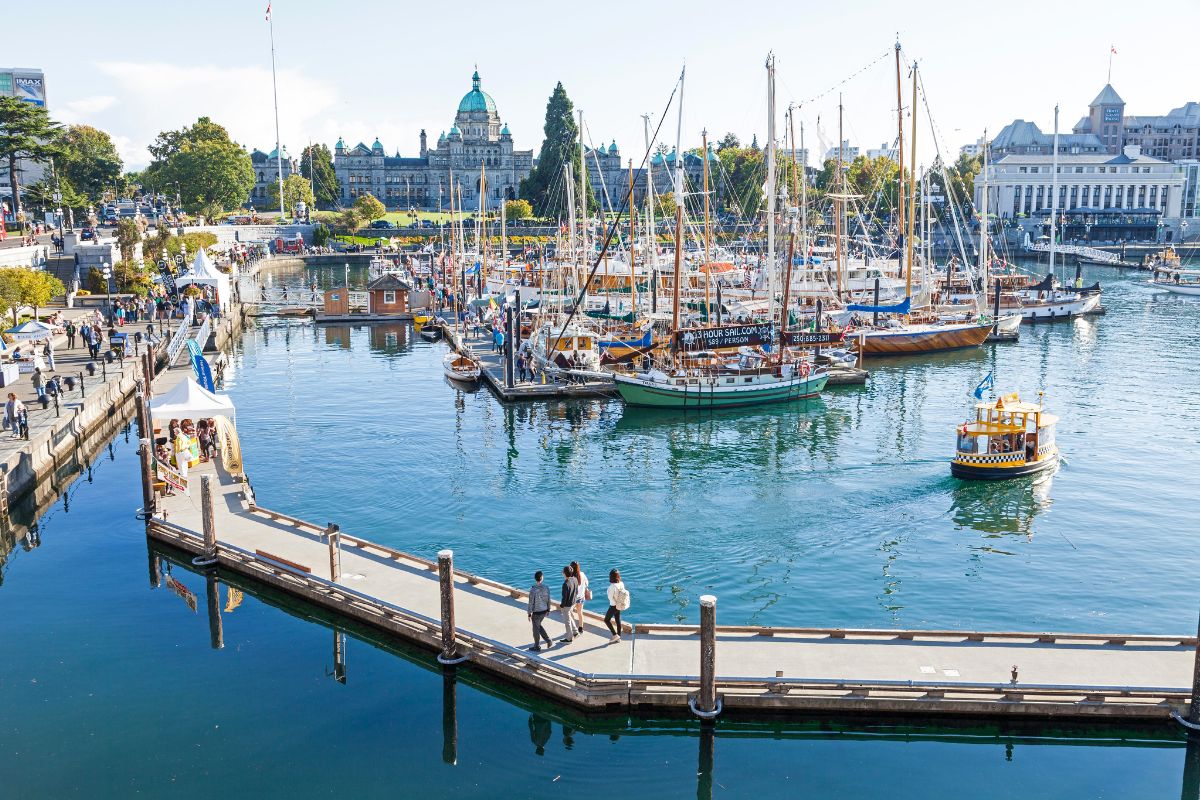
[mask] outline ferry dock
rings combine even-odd
[[[511,387],[506,385],[502,354],[494,350],[491,337],[486,331],[477,334],[465,328],[457,331],[449,324],[443,327],[443,335],[450,347],[457,352],[468,355],[480,363],[481,377],[497,397],[504,402],[513,402],[570,398],[597,398],[616,397],[618,393],[611,380],[592,380],[573,382],[552,379],[541,375],[541,380],[517,382]],[[866,384],[868,371],[845,363],[829,366],[830,374],[827,386]]]
[[[259,582],[305,600],[341,618],[353,620],[439,654],[444,665],[468,662],[477,671],[579,708],[592,711],[655,710],[711,717],[721,714],[841,714],[1159,720],[1189,713],[1198,643],[1195,636],[998,631],[856,629],[717,625],[717,598],[699,597],[701,625],[657,624],[639,619],[637,586],[622,641],[611,645],[599,614],[589,614],[584,636],[532,653],[525,591],[456,567],[449,550],[427,557],[403,552],[334,526],[318,524],[258,505],[250,482],[211,461],[189,471],[189,494],[155,495],[148,455],[142,459],[147,536],[196,557],[196,563]],[[161,372],[154,382],[156,394],[185,379],[186,369]],[[209,603],[210,627],[220,630],[220,608]],[[551,615],[546,630],[559,635],[563,625]]]

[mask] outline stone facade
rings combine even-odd
[[[255,184],[246,205],[252,206],[257,210],[271,211],[270,186],[278,186],[280,161],[274,149],[268,154],[256,149],[250,154],[255,176]],[[298,162],[292,158],[284,146],[282,156],[283,175],[285,179],[292,174],[300,174]]]
[[[378,138],[370,147],[360,143],[350,148],[339,138],[334,151],[334,168],[341,187],[341,204],[349,206],[361,195],[372,194],[390,209],[415,208],[441,210],[449,209],[451,178],[460,192],[463,210],[479,210],[481,176],[486,175],[486,205],[494,210],[504,200],[517,198],[520,183],[533,169],[533,150],[515,150],[510,130],[502,123],[492,97],[481,90],[481,81],[477,70],[472,77],[472,89],[461,99],[451,131],[440,135],[435,146],[429,148],[425,131],[421,130],[419,155],[415,157],[387,156]]]

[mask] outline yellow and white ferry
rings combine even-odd
[[[1058,418],[1044,412],[1041,392],[1037,403],[1022,402],[1017,392],[1001,396],[994,401],[977,403],[975,418],[959,426],[955,458],[951,462],[951,472],[955,477],[971,480],[995,480],[1026,476],[1053,469],[1059,462],[1059,452],[1053,435]]]

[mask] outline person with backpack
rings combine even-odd
[[[559,641],[566,644],[572,642],[575,636],[575,627],[572,614],[577,601],[579,590],[579,585],[570,566],[565,566],[562,571],[564,579],[561,590],[560,601],[560,610],[565,629],[565,637]]]
[[[621,612],[629,608],[631,598],[628,590],[623,583],[618,569],[611,569],[609,575],[609,583],[607,591],[609,607],[603,619],[611,634],[610,643],[621,642]]]

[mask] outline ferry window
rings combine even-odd
[[[735,380],[734,378],[727,378],[726,381],[727,384],[732,384],[736,381]]]
[[[743,379],[745,383],[750,383],[754,380],[753,379],[752,377],[747,377]]]
[[[687,383],[690,385],[694,385],[698,384],[698,379],[692,378],[693,379],[688,379]]]
[[[960,435],[958,438],[957,448],[959,452],[966,453],[977,453],[977,438],[969,435]]]

